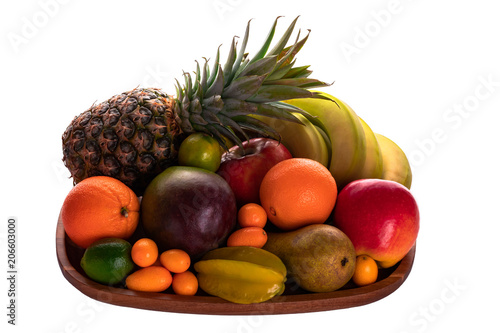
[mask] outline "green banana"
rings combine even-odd
[[[330,163],[331,157],[332,147],[331,142],[329,137],[322,128],[313,124],[313,125],[320,134],[322,137],[327,147],[328,157],[327,161],[328,166],[327,166],[328,168]]]
[[[313,124],[318,126],[328,135],[331,145],[331,154],[329,168],[337,183],[339,190],[352,181],[358,179],[362,171],[366,157],[366,137],[360,120],[353,110],[342,101],[328,94],[321,92],[320,94],[329,99],[315,99],[307,98],[303,99],[287,100],[286,103],[300,108],[314,117],[310,119]]]
[[[281,141],[290,152],[293,157],[313,159],[328,168],[330,160],[329,157],[330,150],[322,135],[316,126],[311,123],[306,117],[298,113],[292,114],[301,121],[303,125],[283,120],[267,117],[254,115],[252,116],[262,121],[277,131],[281,137]]]
[[[381,150],[383,159],[383,168],[382,179],[391,180],[395,181],[410,189],[412,181],[412,171],[408,160],[404,152],[396,143],[379,133],[375,134]]]
[[[366,122],[361,118],[359,118],[361,122],[365,134],[366,140],[366,157],[363,168],[360,175],[357,178],[362,179],[372,178],[381,179],[383,174],[383,159],[381,149],[378,143],[377,138],[375,134]]]

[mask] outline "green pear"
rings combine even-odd
[[[285,265],[290,279],[294,280],[301,288],[311,292],[330,292],[339,289],[349,281],[354,273],[356,257],[354,246],[348,237],[340,230],[334,226],[323,224],[313,224],[293,231],[273,233],[268,232],[268,240],[263,248],[279,257]]]

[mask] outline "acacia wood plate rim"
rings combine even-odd
[[[66,235],[62,222],[59,216],[56,233],[56,252],[59,266],[63,275],[70,284],[87,296],[98,301],[114,305],[148,310],[179,313],[217,315],[264,315],[302,313],[335,310],[365,305],[379,300],[391,294],[401,286],[408,276],[413,265],[416,249],[415,245],[388,276],[368,286],[345,289],[324,293],[312,293],[285,295],[277,296],[266,302],[251,304],[237,304],[212,296],[182,296],[169,293],[158,293],[138,292],[118,287],[107,286],[93,281],[77,270],[67,254],[75,248]]]

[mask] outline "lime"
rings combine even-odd
[[[209,135],[204,133],[193,133],[183,140],[179,149],[178,157],[179,165],[184,166],[190,166],[202,168],[214,172],[218,170],[221,162],[221,151],[220,146],[216,139]]]
[[[80,262],[81,266],[88,277],[95,281],[108,285],[113,285],[118,283],[124,279],[132,270],[134,266],[131,256],[131,244],[125,240],[118,238],[105,238],[94,242],[87,248]]]

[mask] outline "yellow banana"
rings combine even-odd
[[[374,178],[381,179],[383,174],[383,159],[382,154],[377,138],[375,134],[365,121],[361,118],[359,118],[361,122],[365,134],[366,140],[366,158],[361,173],[358,178],[361,179]]]
[[[299,113],[294,113],[294,116],[298,118],[304,125],[302,125],[288,121],[261,116],[252,115],[256,118],[264,122],[278,132],[281,137],[281,141],[294,157],[314,159],[328,168],[330,160],[329,159],[329,148],[322,135],[312,123]]]
[[[391,180],[395,181],[405,186],[410,189],[412,181],[412,171],[408,159],[403,151],[396,143],[384,136],[377,133],[376,136],[382,153],[383,161],[383,170],[382,179]]]
[[[329,168],[337,183],[339,190],[352,181],[358,178],[363,168],[366,155],[366,139],[362,125],[357,115],[345,103],[334,97],[322,92],[320,93],[332,100],[328,100],[313,98],[289,100],[286,103],[296,106],[316,117],[313,123],[324,130],[330,139],[331,147],[331,156]]]

